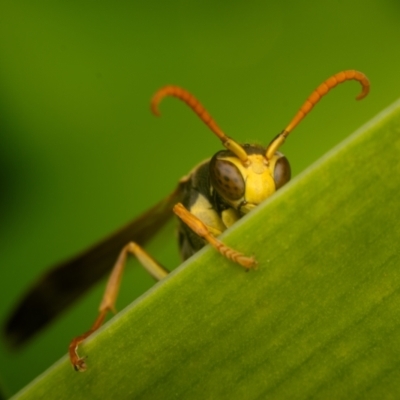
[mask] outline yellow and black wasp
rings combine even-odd
[[[89,331],[72,340],[69,349],[70,358],[75,370],[82,371],[86,369],[85,361],[77,353],[78,345],[100,327],[109,311],[113,312],[127,256],[132,253],[143,267],[158,281],[169,273],[141,247],[163,227],[174,213],[179,219],[179,247],[183,259],[187,259],[208,243],[224,256],[248,270],[258,264],[255,259],[225,245],[217,237],[224,231],[290,180],[290,165],[285,156],[278,151],[290,133],[321,98],[338,84],[350,80],[361,82],[362,90],[357,99],[365,97],[369,91],[369,81],[363,73],[353,70],[347,70],[338,73],[325,80],[308,98],[288,126],[265,147],[253,144],[242,145],[225,135],[198,100],[186,90],[176,86],[167,86],[159,90],[151,100],[152,112],[158,116],[158,105],[165,96],[177,97],[189,106],[221,141],[225,149],[218,152],[211,158],[202,162],[180,181],[176,189],[167,197],[120,230],[81,253],[49,270],[32,286],[14,310],[5,326],[5,333],[10,342],[16,346],[25,342],[88,289],[93,284],[111,270],[97,319]]]

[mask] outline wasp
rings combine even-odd
[[[180,251],[183,259],[187,259],[208,243],[222,255],[247,270],[256,266],[256,259],[226,245],[217,237],[224,231],[270,196],[290,180],[291,172],[288,160],[279,150],[291,132],[319,101],[323,96],[340,83],[354,79],[362,85],[362,91],[355,99],[362,99],[369,93],[370,83],[363,73],[353,70],[345,70],[330,77],[314,90],[285,129],[281,132],[265,147],[253,144],[240,144],[225,134],[198,100],[186,90],[177,86],[167,86],[159,90],[151,100],[151,109],[155,115],[159,115],[159,104],[163,98],[171,96],[183,101],[208,127],[221,141],[225,149],[217,152],[213,157],[201,163],[180,180],[175,190],[167,197],[123,228],[82,253],[52,268],[35,283],[18,304],[5,325],[5,335],[15,347],[24,343],[81,295],[89,287],[111,270],[97,318],[88,331],[72,340],[69,349],[70,360],[76,371],[86,370],[85,358],[78,355],[78,346],[101,326],[108,312],[115,310],[115,304],[127,257],[132,254],[146,270],[157,280],[163,279],[169,272],[143,249],[144,244],[165,225],[174,213],[179,219],[178,235]]]

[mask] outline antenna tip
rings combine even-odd
[[[153,114],[154,115],[158,117],[161,115],[159,109],[158,110],[158,105],[160,100],[158,96],[156,94],[152,99],[150,105],[150,109]]]

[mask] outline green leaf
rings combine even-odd
[[[276,398],[280,399],[323,398],[398,398],[400,394],[400,255],[399,248],[400,230],[399,183],[400,161],[400,102],[397,102],[289,184],[223,236],[226,243],[249,254],[254,254],[259,262],[258,270],[247,273],[207,247],[118,315],[81,347],[81,354],[89,355],[86,373],[74,373],[67,359],[63,359],[16,396],[22,399],[106,399],[237,399]]]

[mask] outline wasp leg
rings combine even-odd
[[[235,262],[245,268],[249,269],[255,266],[258,262],[252,257],[248,257],[241,253],[229,247],[219,240],[212,234],[211,229],[206,226],[203,222],[194,215],[187,210],[180,202],[174,206],[173,210],[175,214],[199,236],[204,239],[210,244],[225,257]]]
[[[109,277],[105,291],[99,309],[99,314],[93,325],[88,331],[72,340],[69,347],[69,354],[71,362],[76,371],[85,371],[86,367],[85,358],[81,358],[77,352],[79,344],[81,343],[94,332],[100,328],[106,316],[109,311],[115,312],[115,305],[120,286],[122,276],[125,266],[128,254],[134,255],[140,263],[156,280],[160,280],[170,273],[155,260],[142,248],[138,244],[131,242],[124,247],[121,251]]]

